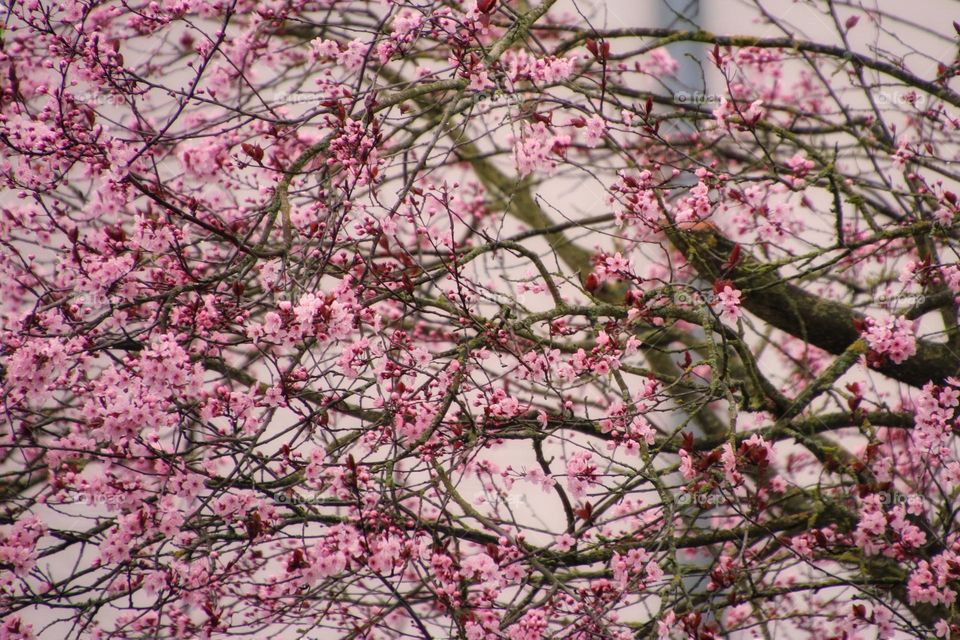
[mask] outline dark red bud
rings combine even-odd
[[[592,293],[599,289],[600,285],[600,281],[598,276],[593,271],[586,277],[584,285],[586,290]]]

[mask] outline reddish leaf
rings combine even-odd
[[[592,519],[592,505],[590,502],[586,502],[583,506],[579,507],[574,510],[575,514],[581,519],[588,522]]]
[[[478,0],[477,5],[478,10],[482,13],[487,14],[491,13],[495,7],[497,0]]]
[[[586,38],[586,47],[588,51],[596,57],[598,56],[598,49],[596,41],[591,38]]]
[[[600,286],[600,281],[598,276],[592,271],[586,278],[584,284],[585,289],[590,292],[594,292],[598,290]]]
[[[248,514],[246,521],[246,528],[249,540],[254,540],[263,533],[264,529],[261,517],[259,511],[253,511]]]
[[[597,41],[591,38],[586,38],[586,47],[591,54],[601,63],[605,63],[609,57],[610,49],[610,43],[603,41]]]
[[[716,44],[713,49],[712,53],[712,57],[715,65],[719,68],[723,66],[723,60],[720,49],[719,44]]]
[[[262,161],[264,155],[264,151],[261,147],[257,145],[253,145],[246,143],[242,143],[241,146],[242,150],[250,157],[254,159],[258,163]]]
[[[734,284],[731,280],[727,279],[720,278],[715,281],[713,285],[713,290],[716,294],[722,292],[725,288],[729,287],[733,290],[735,288]]]
[[[116,242],[121,243],[125,241],[127,237],[124,230],[120,227],[106,227],[103,232],[112,240]]]
[[[308,567],[309,565],[305,560],[303,551],[300,549],[295,549],[291,557],[288,561],[286,569],[289,572]]]
[[[741,256],[741,245],[738,243],[732,248],[724,266],[724,270],[727,271],[732,269],[739,263]]]

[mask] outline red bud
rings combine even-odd
[[[591,54],[601,63],[605,63],[609,57],[610,49],[610,43],[602,41],[596,41],[591,38],[586,38],[586,47]]]
[[[723,59],[720,50],[719,44],[716,44],[712,52],[713,61],[718,68],[722,67],[723,63]]]
[[[741,247],[739,244],[735,244],[730,253],[727,259],[725,266],[725,270],[729,270],[735,267],[739,263],[741,255]]]
[[[600,285],[600,281],[598,276],[593,271],[586,277],[584,285],[586,290],[592,293],[599,289]]]
[[[596,57],[598,54],[598,50],[596,41],[591,38],[586,38],[586,47],[588,51]]]
[[[590,502],[586,502],[583,506],[578,508],[574,510],[577,516],[583,520],[587,521],[591,520],[592,516],[592,505]]]

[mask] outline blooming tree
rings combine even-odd
[[[459,638],[492,640],[763,637],[826,638],[960,637],[960,537],[958,176],[958,25],[946,28],[833,0],[802,3],[803,15],[742,3],[743,32],[712,33],[686,23],[670,28],[607,26],[599,7],[561,0],[24,0],[10,2],[0,37],[0,612],[0,638]],[[682,41],[698,47],[694,88],[669,49]]]

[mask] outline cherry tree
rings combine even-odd
[[[712,32],[681,18],[670,27],[625,26],[582,0],[21,0],[8,3],[0,39],[0,612],[0,639],[435,638],[534,640],[549,638],[960,638],[960,446],[960,300],[958,25],[843,1],[728,3],[741,19],[738,30]],[[679,42],[701,54],[673,56]]]

